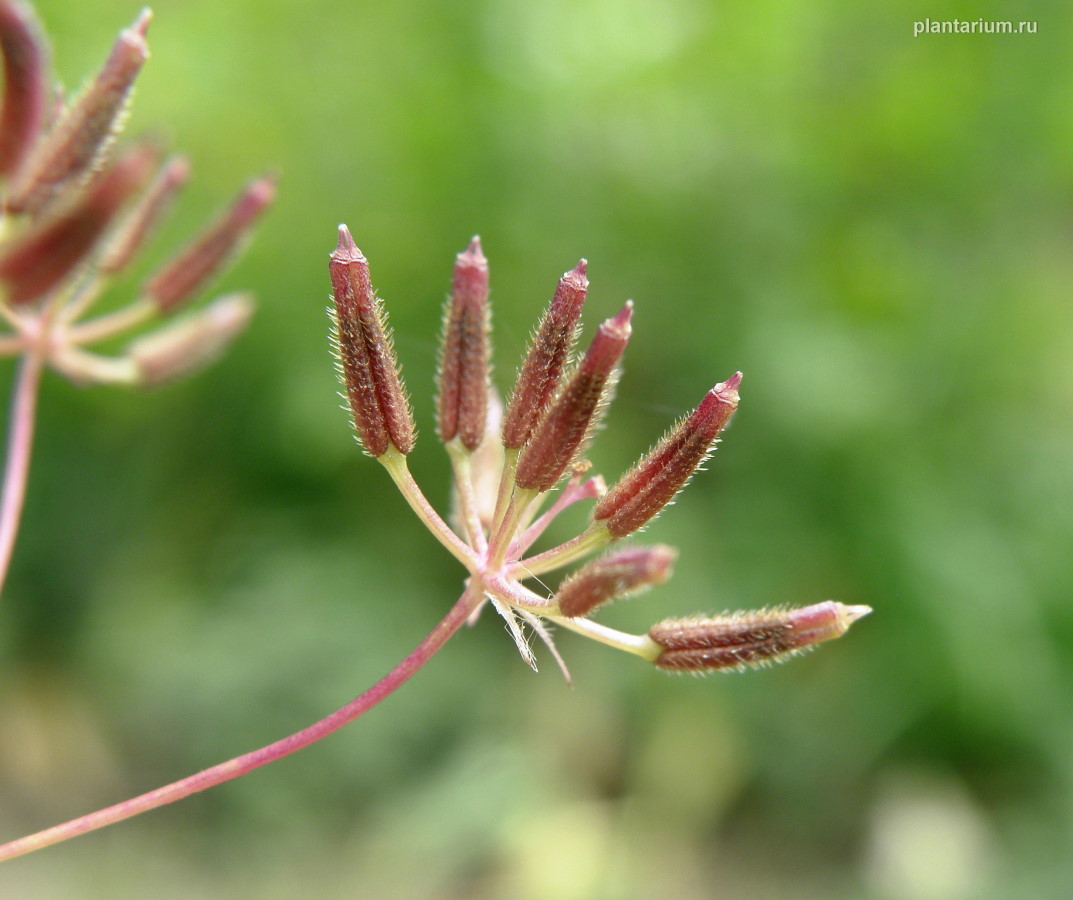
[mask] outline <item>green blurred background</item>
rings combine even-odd
[[[635,299],[635,331],[617,401],[590,457],[612,479],[714,382],[743,369],[742,407],[715,460],[648,534],[683,551],[672,583],[602,618],[635,631],[666,615],[835,598],[876,608],[847,638],[774,670],[696,680],[670,677],[567,633],[559,643],[576,679],[568,690],[548,658],[534,677],[491,615],[459,635],[409,686],[362,721],[299,755],[183,803],[2,867],[0,895],[27,898],[426,898],[1067,897],[1073,889],[1073,161],[1073,11],[1067,3],[759,1],[743,8],[694,0],[482,0],[472,3],[264,0],[159,0],[128,133],[163,132],[192,158],[195,176],[164,232],[110,301],[117,304],[252,171],[279,170],[280,199],[251,248],[216,288],[252,287],[261,300],[253,327],[219,366],[154,394],[78,388],[48,377],[23,531],[0,615],[0,819],[4,840],[108,804],[266,743],[310,723],[363,689],[415,644],[458,594],[461,570],[413,519],[379,467],[358,452],[340,407],[326,340],[327,260],[339,221],[349,223],[388,306],[422,434],[411,465],[433,502],[446,505],[449,467],[432,431],[435,339],[453,257],[479,231],[491,262],[499,384],[506,388],[530,329],[560,274],[584,255],[590,262],[589,326]],[[124,0],[42,3],[59,76],[72,88],[94,69],[137,6]],[[1035,19],[1037,35],[912,37],[914,19]]]

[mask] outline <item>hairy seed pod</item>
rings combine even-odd
[[[32,10],[19,0],[0,0],[0,53],[2,57],[4,90],[0,112],[0,176],[10,177],[16,173],[39,137],[49,105],[48,62],[47,46]]]
[[[18,213],[37,214],[70,184],[84,181],[91,173],[111,141],[121,121],[132,86],[149,54],[145,37],[152,15],[144,9],[131,27],[122,31],[102,69],[78,97],[71,103],[55,125],[30,153],[11,187],[6,203],[8,210]]]
[[[110,237],[98,263],[99,270],[106,274],[113,274],[123,269],[141,248],[189,175],[189,165],[183,157],[176,156],[168,160],[163,166],[154,181],[142,194]]]
[[[275,198],[275,179],[269,176],[261,176],[248,182],[228,207],[197,236],[150,277],[142,289],[143,295],[154,303],[161,312],[170,313],[195,296],[227,263],[250,232],[254,223]]]
[[[667,670],[700,672],[722,669],[739,669],[782,661],[819,643],[842,636],[855,621],[871,612],[868,606],[851,606],[832,601],[827,601],[804,608],[760,610],[730,614],[709,618],[668,619],[653,626],[647,634],[663,651],[654,661],[656,666]]]
[[[503,442],[506,449],[518,449],[526,443],[558,389],[576,339],[581,311],[588,291],[587,264],[583,258],[575,268],[563,275],[551,302],[535,332],[504,413]]]
[[[62,282],[94,247],[121,208],[145,183],[157,162],[156,149],[144,144],[137,146],[119,158],[113,166],[98,175],[72,204],[32,222],[28,229],[7,243],[0,252],[0,283],[4,284],[9,301],[15,304],[25,304],[40,298]]]
[[[725,382],[715,385],[692,413],[671,429],[654,449],[641,460],[600,499],[593,512],[594,520],[604,522],[613,538],[620,538],[641,528],[669,503],[710,454],[721,430],[725,427],[738,404],[741,375],[740,371]]]
[[[609,387],[614,383],[616,368],[631,334],[632,301],[628,301],[618,314],[602,323],[581,362],[534,431],[519,457],[515,477],[518,487],[544,492],[554,486],[583,450],[605,401]]]
[[[355,427],[364,449],[373,457],[380,457],[392,446],[402,454],[408,454],[413,449],[415,427],[381,303],[374,295],[367,262],[345,225],[339,227],[339,244],[330,257],[330,271],[333,288],[335,340],[341,378],[344,384]]]
[[[439,370],[437,401],[437,433],[445,444],[457,437],[469,452],[475,451],[484,437],[487,419],[490,370],[488,284],[489,277],[488,264],[482,252],[479,237],[474,237],[466,251],[458,255],[454,269],[452,291],[445,308]]]
[[[588,563],[566,578],[556,593],[555,599],[561,614],[567,618],[587,615],[600,605],[638,592],[650,586],[663,583],[671,577],[671,568],[677,557],[677,551],[666,545],[623,547]]]

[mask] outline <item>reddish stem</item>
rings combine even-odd
[[[388,697],[426,663],[460,627],[484,597],[480,591],[468,587],[449,612],[411,652],[386,675],[349,703],[312,725],[287,737],[259,749],[234,758],[181,780],[90,814],[24,837],[0,846],[0,861],[7,860],[98,829],[236,778],[297,751],[325,737],[353,721]]]
[[[7,457],[4,476],[2,501],[0,505],[0,592],[5,582],[21,520],[32,449],[36,404],[43,363],[42,355],[33,348],[22,357],[13,393]]]

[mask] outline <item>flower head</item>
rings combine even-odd
[[[603,604],[667,581],[677,554],[667,546],[619,546],[616,542],[640,529],[670,503],[708,457],[739,403],[740,372],[713,387],[693,410],[608,491],[601,477],[590,477],[583,455],[617,378],[618,365],[632,332],[633,301],[599,326],[584,355],[570,364],[588,284],[585,260],[563,276],[525,354],[501,424],[490,383],[488,264],[477,238],[458,256],[444,317],[437,399],[437,435],[451,453],[457,510],[451,527],[432,507],[408,471],[406,458],[413,448],[414,427],[381,302],[374,296],[366,260],[343,225],[339,243],[329,262],[334,298],[334,342],[353,420],[364,448],[383,464],[426,527],[468,569],[467,591],[472,617],[487,600],[505,618],[523,659],[536,668],[524,631],[526,625],[547,644],[562,667],[547,625],[551,622],[635,654],[663,669],[698,671],[735,668],[782,659],[841,634],[869,608],[828,602],[797,610],[764,610],[719,617],[663,621],[641,636],[610,629],[588,618]],[[573,504],[595,499],[590,525],[576,538],[535,555],[527,552],[558,514]],[[550,598],[526,586],[526,580],[569,564],[610,543],[615,549],[568,575]]]
[[[118,37],[100,70],[75,97],[63,104],[54,95],[44,39],[30,8],[20,0],[0,0],[0,44],[4,73],[0,123],[0,311],[12,330],[0,336],[0,355],[34,355],[74,381],[150,385],[195,369],[217,355],[242,329],[249,318],[250,300],[224,299],[186,321],[165,321],[158,330],[134,339],[119,356],[102,356],[86,349],[90,344],[134,330],[160,316],[168,316],[201,291],[222,267],[274,197],[274,180],[262,177],[249,182],[226,212],[148,279],[134,301],[112,313],[84,319],[111,279],[124,270],[140,251],[188,175],[189,165],[179,156],[160,163],[158,147],[145,141],[116,152],[113,148],[135,80],[149,56],[147,36],[152,14],[146,9]]]

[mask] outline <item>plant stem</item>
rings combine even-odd
[[[520,558],[524,553],[543,533],[554,518],[567,507],[581,500],[599,497],[601,490],[605,490],[602,479],[597,478],[582,482],[572,480],[563,490],[551,507],[534,522],[512,543],[508,556],[512,558]]]
[[[465,448],[457,438],[446,445],[451,460],[458,506],[458,517],[464,525],[467,535],[469,545],[479,553],[483,553],[487,548],[487,541],[480,522],[474,489],[471,461],[472,453]]]
[[[31,458],[37,396],[44,360],[37,348],[32,348],[21,359],[14,388],[9,426],[10,430],[0,509],[0,592],[5,583],[21,519]]]
[[[569,618],[557,616],[546,616],[547,619],[561,626],[617,649],[634,654],[651,663],[659,656],[663,649],[647,635],[637,635],[625,633],[585,618]]]
[[[353,721],[388,697],[424,665],[462,625],[482,599],[482,592],[469,585],[466,590],[446,615],[412,651],[386,675],[349,703],[312,725],[274,743],[224,762],[181,780],[90,814],[24,837],[0,846],[0,861],[11,859],[123,820],[241,776],[259,767],[275,761],[314,743]]]
[[[81,344],[89,343],[104,339],[136,327],[151,318],[157,311],[151,302],[141,298],[126,306],[88,321],[69,326],[66,333],[71,342]],[[72,322],[85,309],[69,307],[64,309],[65,321]]]
[[[592,522],[586,530],[576,537],[547,551],[514,563],[509,572],[512,577],[526,578],[538,575],[566,565],[585,555],[610,543],[612,539],[603,522]]]
[[[492,523],[489,531],[489,535],[495,535],[498,530],[503,516],[514,489],[514,475],[516,468],[519,449],[505,448],[503,466]]]
[[[488,556],[491,569],[498,569],[505,561],[518,528],[530,506],[540,495],[535,489],[515,488],[498,524],[490,536]]]
[[[136,385],[140,374],[132,357],[110,357],[87,351],[75,346],[68,346],[52,357],[52,363],[55,369],[75,381],[90,382],[99,384]]]
[[[392,446],[377,459],[388,472],[405,499],[435,538],[471,572],[475,571],[477,560],[475,553],[465,544],[443,520],[431,505],[410,473],[405,456]]]
[[[0,336],[0,356],[13,356],[24,351],[26,344],[25,340],[21,335],[4,334]]]

